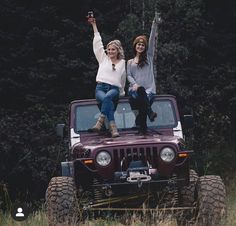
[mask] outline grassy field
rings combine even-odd
[[[29,216],[26,221],[19,222],[15,221],[10,215],[11,214],[4,214],[0,213],[0,226],[48,226],[47,219],[44,211],[37,211]],[[144,226],[149,225],[146,221],[142,221],[133,216],[129,222],[121,222],[118,220],[109,220],[99,219],[87,221],[80,223],[79,225],[82,226],[122,226],[126,225],[133,226]],[[236,195],[235,193],[234,199],[229,200],[229,202],[228,209],[229,207],[227,219],[226,222],[221,226],[236,226],[236,216],[235,218],[236,210],[236,204],[235,199]],[[158,221],[158,226],[177,226],[176,220],[174,219],[170,216],[166,218]],[[68,225],[62,225],[65,226],[74,226],[78,225],[77,223],[73,223]],[[155,226],[156,224],[151,223],[150,225]]]
[[[20,222],[14,221],[10,215],[3,215],[3,213],[0,217],[0,226],[48,226],[47,219],[45,213],[42,211],[38,211],[40,212],[36,212],[28,217],[27,220]],[[79,226],[77,225],[84,226],[122,226],[126,225],[133,226],[146,226],[148,222],[143,222],[135,217],[134,215],[129,222],[130,223],[122,221],[124,222],[122,223],[118,221],[120,220],[109,220],[99,219],[87,221],[78,224],[74,223],[73,223],[66,225],[63,224],[63,226]],[[159,226],[177,226],[177,225],[174,219],[173,218],[172,220],[170,215],[167,219],[158,221],[158,225]],[[157,224],[150,224],[154,226]]]
[[[0,209],[0,226],[48,226],[47,219],[44,211],[39,211],[35,212],[28,217],[27,220],[20,222],[15,221],[10,215],[11,214],[3,214]],[[236,180],[234,180],[233,184],[232,181],[228,187],[227,185],[227,207],[228,209],[226,222],[221,226],[236,226]],[[136,226],[144,226],[148,225],[146,221],[144,220],[143,222],[136,217],[134,216],[130,218],[129,222],[125,221],[125,219],[121,220],[98,219],[81,223],[78,225],[85,226],[121,226],[125,225]],[[167,215],[163,220],[159,219],[158,226],[177,226],[175,219],[173,219],[171,215]],[[76,224],[71,224],[68,226],[76,226]],[[152,225],[157,225],[157,224],[149,224]]]
[[[227,220],[225,226],[236,226],[236,177],[230,184],[229,186],[226,186],[227,196],[227,209],[228,207]]]

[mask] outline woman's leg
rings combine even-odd
[[[106,84],[100,83],[98,83],[96,87],[95,93],[95,97],[97,101],[99,106],[102,106],[102,103],[105,97],[107,90]],[[102,114],[103,114],[101,110],[101,107],[100,110]]]
[[[136,91],[130,90],[128,94],[129,96],[129,103],[131,108],[135,115],[135,123],[136,127],[139,127],[140,125],[139,118],[139,114],[137,113],[139,113],[138,109],[139,111],[139,106],[138,95]]]
[[[101,113],[108,118],[111,135],[113,138],[118,137],[119,137],[119,135],[115,122],[114,117],[115,105],[118,101],[119,97],[119,89],[118,87],[107,84],[101,83],[102,84],[99,83],[100,87],[99,85],[97,89],[96,87],[96,98],[99,103],[99,104],[101,107]]]
[[[111,134],[111,135],[113,138],[118,137],[120,136],[118,132],[114,117],[115,106],[114,102],[118,101],[119,97],[119,88],[115,86],[110,86],[110,88],[108,92],[106,94],[103,100],[101,108],[102,112],[107,116],[109,123],[109,127]]]
[[[98,103],[98,107],[99,106],[101,105],[104,99],[106,94],[106,89],[104,88],[106,88],[103,83],[98,83],[96,87],[95,94],[96,99]],[[100,131],[105,129],[105,112],[102,112],[100,108],[100,106],[99,109],[101,113],[101,114],[98,119],[96,123],[92,128],[92,131],[99,132],[100,132]]]
[[[149,93],[147,96],[149,101],[148,104],[148,116],[150,121],[153,122],[157,116],[157,113],[152,110],[151,106],[153,102],[154,98],[154,94],[153,93]]]
[[[140,132],[145,133],[147,129],[147,122],[146,124],[148,109],[149,101],[145,90],[144,87],[139,87],[137,91],[138,95],[138,99],[139,105],[138,103],[139,116],[140,128]]]
[[[101,110],[102,114],[104,111],[104,113],[107,117],[109,122],[112,121],[114,121],[114,111],[115,109],[114,102],[118,100],[119,98],[119,91],[118,87],[111,86],[111,89],[106,93],[102,103]]]

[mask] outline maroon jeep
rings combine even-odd
[[[100,114],[96,100],[92,99],[74,101],[70,104],[69,121],[69,160],[61,163],[62,175],[51,179],[46,194],[47,213],[50,225],[76,220],[83,211],[101,209],[117,210],[123,208],[138,209],[143,207],[154,210],[167,209],[175,210],[182,209],[187,210],[186,214],[181,214],[181,219],[197,221],[205,225],[217,225],[225,213],[225,187],[220,177],[212,175],[199,177],[195,171],[190,169],[190,157],[193,150],[188,150],[185,144],[180,118],[175,97],[170,95],[160,95],[155,97],[152,107],[153,111],[157,112],[157,119],[153,122],[147,121],[148,127],[147,135],[140,135],[135,124],[135,115],[130,106],[127,97],[120,98],[115,114],[115,120],[121,137],[111,138],[110,132],[106,128],[99,134],[90,131]],[[192,115],[184,115],[183,121],[188,128],[192,121]],[[58,133],[63,136],[63,127],[61,123],[58,127]]]

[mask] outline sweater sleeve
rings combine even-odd
[[[94,34],[93,45],[93,50],[95,55],[98,62],[98,63],[102,63],[101,62],[104,58],[106,55],[102,41],[101,37],[99,32],[95,32]]]
[[[136,82],[133,76],[132,77],[131,68],[131,64],[132,60],[129,60],[127,63],[127,79],[131,86],[134,86],[132,85],[136,84]]]
[[[123,75],[122,73],[121,81],[120,96],[124,96],[125,95],[125,91],[124,88],[125,90],[126,78],[126,71],[124,71]]]
[[[155,56],[154,55],[155,47],[155,39],[157,31],[157,23],[154,21],[153,20],[150,34],[149,41],[148,50],[147,54],[151,57]]]

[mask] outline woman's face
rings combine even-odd
[[[118,50],[115,45],[111,44],[110,44],[107,49],[107,53],[109,57],[113,59],[117,59],[118,54]]]
[[[136,44],[135,48],[136,52],[140,54],[141,53],[145,51],[145,44],[140,42]]]

